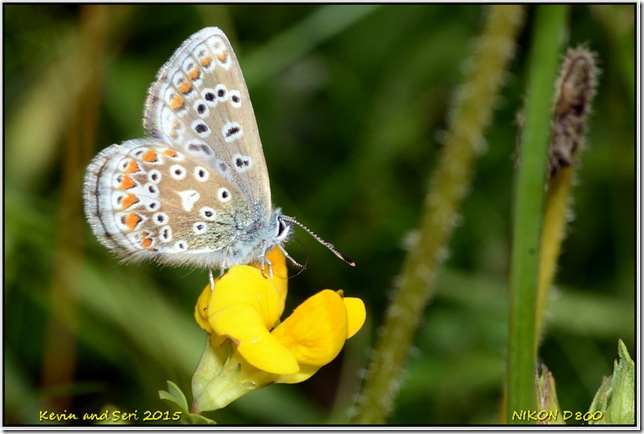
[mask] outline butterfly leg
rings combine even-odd
[[[267,277],[264,271],[265,267],[268,267],[269,271],[269,275],[268,278],[273,279],[273,272],[272,263],[266,256],[262,256],[261,259],[262,274],[265,278]]]
[[[210,284],[211,292],[214,291],[214,281],[212,269],[209,269],[209,280]]]
[[[266,266],[268,266],[269,272],[269,278],[273,280],[273,270],[271,261],[267,258],[266,248],[264,244],[260,258],[260,261],[261,269],[263,277],[267,277],[264,270]]]

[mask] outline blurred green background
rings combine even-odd
[[[357,268],[349,268],[301,231],[289,246],[290,254],[309,264],[307,271],[291,279],[287,311],[322,288],[344,289],[346,295],[362,297],[368,308],[368,322],[337,359],[301,385],[274,385],[247,395],[211,417],[221,424],[346,424],[404,254],[403,240],[416,226],[428,179],[441,145],[452,95],[461,81],[464,62],[482,25],[485,7],[474,5],[287,5],[164,6],[4,5],[4,14],[5,211],[4,374],[4,424],[37,424],[41,409],[80,414],[115,409],[130,412],[168,410],[156,394],[171,379],[186,392],[207,336],[192,319],[196,298],[207,282],[206,270],[159,267],[153,264],[122,264],[95,240],[82,214],[82,177],[88,161],[104,146],[143,136],[141,121],[146,92],[157,71],[186,37],[206,26],[220,26],[231,40],[247,80],[264,147],[275,202],[357,262]],[[554,374],[561,410],[585,411],[617,355],[617,338],[623,338],[636,364],[635,328],[635,5],[573,5],[569,11],[568,47],[584,43],[597,54],[602,72],[572,205],[573,218],[563,249],[539,357]],[[437,291],[419,331],[389,424],[495,424],[504,382],[513,159],[517,134],[515,117],[525,98],[526,60],[535,9],[527,7],[524,28],[477,165],[475,177],[437,281]]]

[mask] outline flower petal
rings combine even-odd
[[[209,283],[204,289],[200,295],[198,299],[197,303],[195,307],[194,316],[197,323],[201,328],[210,334],[214,333],[213,332],[212,328],[208,322],[208,308],[211,299],[212,291]]]
[[[307,380],[319,370],[323,366],[317,366],[300,364],[300,369],[297,373],[286,375],[280,376],[273,382],[283,384],[294,384],[302,382]]]
[[[250,364],[261,370],[279,375],[297,372],[299,368],[294,356],[268,332],[277,323],[283,310],[286,293],[278,288],[275,282],[263,276],[258,268],[247,266],[237,266],[231,268],[216,284],[208,308],[208,321],[213,331],[217,335],[229,338],[235,343],[240,354]]]
[[[218,312],[239,305],[246,305],[255,310],[265,327],[270,329],[277,323],[284,308],[285,295],[280,294],[273,281],[264,277],[259,269],[249,266],[234,266],[215,284],[215,289],[212,293],[208,314],[212,326],[216,333],[222,334],[212,321],[212,316]],[[236,324],[235,327],[243,326],[243,324]]]
[[[346,297],[343,300],[346,308],[348,320],[347,333],[346,339],[349,339],[358,332],[363,325],[366,319],[366,311],[364,303],[360,298]]]
[[[228,337],[236,344],[239,354],[250,364],[263,371],[280,375],[295,373],[300,369],[295,358],[268,330],[262,322],[256,310],[248,305],[239,304],[218,312],[211,317],[210,322],[215,325],[216,332]]]
[[[324,290],[309,298],[296,308],[292,315],[274,329],[272,333],[280,343],[290,350],[300,365],[311,365],[318,368],[328,363],[338,355],[346,339],[347,333],[347,311],[342,299],[336,292],[329,290]]]

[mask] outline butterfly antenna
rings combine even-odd
[[[319,236],[311,230],[302,224],[292,217],[283,215],[281,217],[282,220],[295,224],[303,229],[308,233],[321,244],[327,248],[339,258],[346,263],[351,266],[356,266],[355,262],[340,252],[330,243],[326,241]]]

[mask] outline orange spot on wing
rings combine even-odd
[[[176,158],[178,154],[177,153],[175,150],[171,149],[168,148],[163,151],[164,154],[174,158]]]
[[[129,194],[124,198],[122,199],[120,203],[124,209],[126,209],[139,202],[138,198],[134,195],[133,194]]]
[[[131,230],[135,229],[138,224],[140,223],[141,219],[142,218],[135,213],[130,213],[125,219],[125,225]]]
[[[177,119],[173,120],[171,130],[169,133],[170,137],[175,138],[179,137],[178,136],[178,132],[179,124],[177,120],[175,120]]]
[[[126,190],[132,188],[136,186],[136,184],[129,175],[125,175],[122,179],[121,183],[119,187],[122,190]]]
[[[212,61],[212,57],[210,56],[206,56],[200,60],[200,64],[205,67],[207,67]]]
[[[185,101],[183,97],[179,95],[175,95],[171,100],[170,103],[170,107],[174,110],[176,110],[182,107],[183,107]]]
[[[185,94],[189,92],[192,88],[192,84],[188,81],[185,81],[181,83],[177,88],[180,92]]]
[[[151,246],[152,242],[152,239],[150,238],[144,238],[141,243],[141,245],[143,248],[147,248]]]
[[[221,62],[223,62],[227,59],[228,55],[228,51],[226,50],[224,50],[224,51],[217,55],[217,59]]]
[[[133,160],[130,162],[125,170],[125,172],[130,173],[134,173],[139,171],[140,170],[137,162]]]
[[[197,66],[192,70],[188,72],[188,77],[192,80],[196,80],[200,75],[200,68]]]
[[[152,150],[147,150],[141,157],[143,161],[150,162],[154,162],[158,161],[158,157],[156,151]]]

